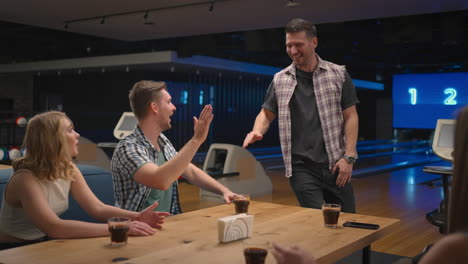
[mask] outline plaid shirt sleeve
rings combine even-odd
[[[147,163],[152,162],[149,152],[144,146],[133,140],[125,140],[120,142],[114,152],[112,160],[112,167],[114,186],[114,190],[116,201],[116,206],[125,209],[133,211],[141,211],[149,193],[150,189],[147,187],[134,181],[133,177],[137,170]]]

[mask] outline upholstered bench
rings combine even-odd
[[[115,201],[113,191],[113,185],[111,172],[99,167],[88,165],[77,164],[91,190],[104,204],[114,205]],[[60,217],[64,219],[69,219],[96,222],[94,219],[89,216],[85,212],[70,195],[69,202],[69,209],[63,214]],[[10,169],[0,169],[0,203],[3,199],[3,193],[6,185],[14,170]]]

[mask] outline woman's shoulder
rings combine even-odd
[[[468,263],[468,236],[464,233],[455,233],[446,236],[439,240],[428,252],[421,260],[420,264],[439,263]]]
[[[14,206],[17,206],[20,199],[20,196],[39,186],[39,181],[32,171],[25,169],[19,169],[15,170],[8,183],[5,190],[5,197],[10,204]]]
[[[13,180],[24,180],[33,179],[37,179],[37,178],[34,173],[34,172],[28,169],[18,169],[16,170],[15,170],[11,178]]]
[[[10,177],[10,181],[9,185],[13,185],[16,190],[20,191],[20,189],[25,189],[22,187],[26,187],[30,185],[35,183],[40,184],[40,181],[36,176],[34,172],[28,169],[17,169],[19,170],[15,170],[11,178]]]
[[[458,233],[454,233],[446,236],[441,239],[438,243],[440,243],[447,246],[448,247],[452,248],[457,246],[460,245],[468,244],[468,233],[464,233],[460,232]],[[466,246],[465,249],[467,249]]]

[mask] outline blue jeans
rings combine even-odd
[[[308,165],[297,165],[293,166],[292,177],[289,178],[289,182],[298,200],[301,207],[321,209],[322,203],[330,203],[341,204],[341,212],[356,213],[354,193],[351,182],[340,188],[336,185],[337,172],[334,176],[327,167],[317,164],[310,164]]]

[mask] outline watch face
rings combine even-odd
[[[355,157],[349,156],[344,156],[345,160],[349,163],[351,164],[355,163],[356,159]]]

